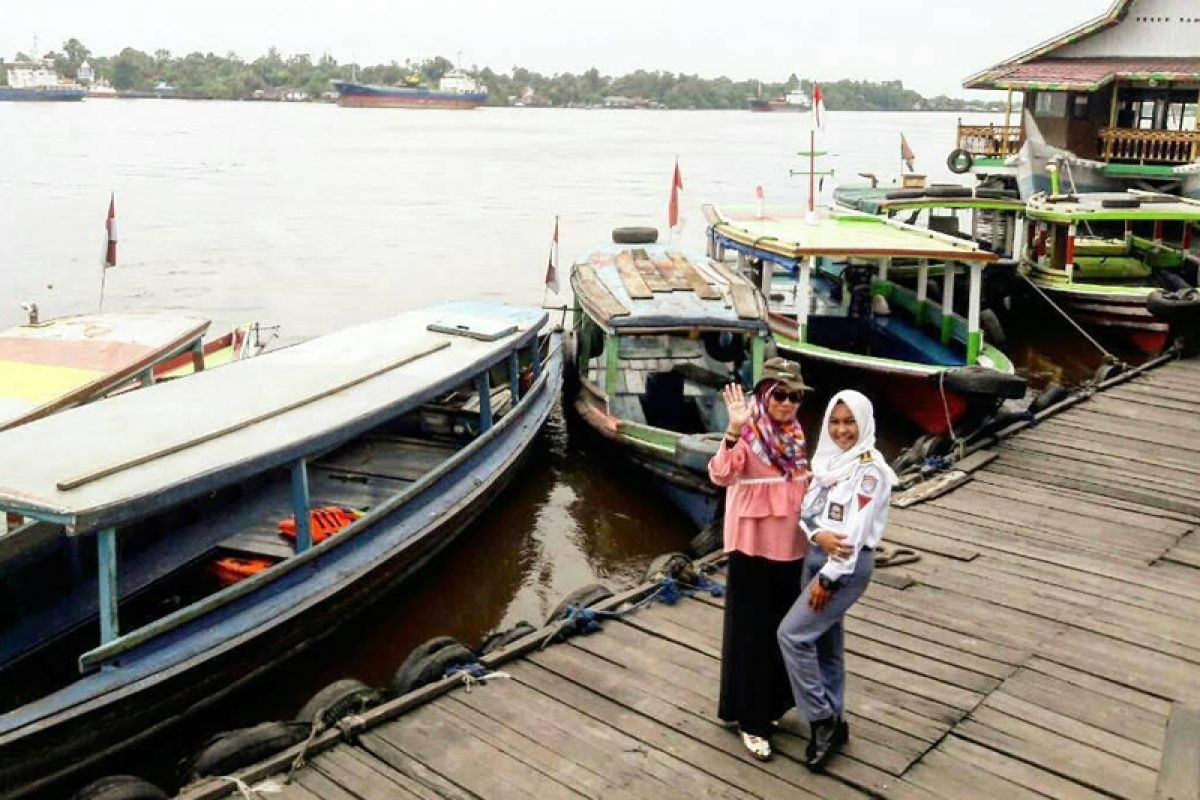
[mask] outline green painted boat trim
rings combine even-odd
[[[944,371],[958,369],[965,365],[932,365],[853,353],[820,346],[775,333],[775,339],[781,348],[793,351],[801,355],[806,354],[827,360],[879,371],[903,372],[914,375],[932,376]],[[1004,353],[991,345],[984,343],[976,363],[983,359],[990,360],[993,368],[1004,373],[1013,374],[1015,369],[1012,363]]]
[[[675,451],[675,443],[681,438],[681,434],[655,427],[625,420],[620,420],[618,432],[624,437],[650,447],[665,454],[673,455]]]
[[[1163,220],[1168,221],[1200,221],[1200,205],[1188,210],[1176,208],[1172,209],[1163,209],[1160,204],[1149,204],[1136,208],[1118,208],[1086,209],[1075,207],[1071,210],[1040,206],[1036,206],[1031,203],[1025,210],[1029,219],[1065,223],[1088,221],[1120,221],[1124,220],[1143,221]]]
[[[1108,163],[1100,170],[1102,174],[1117,177],[1146,177],[1169,178],[1176,176],[1174,165],[1148,165],[1130,164]]]
[[[1040,288],[1064,294],[1093,294],[1104,295],[1116,298],[1143,299],[1157,287],[1103,284],[1080,282],[1069,282],[1064,271],[1055,270],[1051,271],[1026,265],[1030,280]]]

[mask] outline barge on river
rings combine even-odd
[[[26,522],[0,538],[0,680],[6,688],[0,715],[0,796],[13,797],[57,783],[105,756],[158,734],[174,720],[207,706],[317,639],[446,545],[508,483],[555,403],[561,387],[560,337],[539,309],[457,304],[401,314],[189,377],[66,411],[0,434],[0,452],[39,455],[0,460],[0,511],[20,515]],[[262,558],[266,567],[224,588],[213,576],[213,561],[223,557]],[[322,539],[311,522],[328,505],[354,510],[349,525]],[[290,542],[279,534],[287,521],[293,532]]]
[[[702,528],[714,520],[720,495],[707,476],[707,465],[728,425],[720,388],[734,380],[750,387],[758,380],[769,335],[765,306],[751,284],[724,266],[686,255],[675,247],[653,244],[656,234],[631,243],[602,245],[573,265],[570,276],[575,302],[570,350],[572,386],[577,388],[572,407],[590,427],[616,446],[621,454],[645,470],[680,509]]]

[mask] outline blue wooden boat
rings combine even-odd
[[[23,456],[0,460],[0,512],[18,513],[26,522],[0,538],[0,680],[0,796],[13,797],[62,783],[76,772],[215,701],[321,637],[445,546],[508,482],[555,403],[562,383],[560,337],[539,309],[454,304],[401,314],[199,374],[54,415],[0,434],[0,452]],[[223,556],[267,559],[269,567],[223,589],[208,576],[212,561]],[[308,510],[329,504],[365,513],[339,532],[315,543]],[[294,545],[279,535],[280,521],[294,521]]]
[[[652,243],[658,235],[651,229],[616,230],[622,244],[600,245],[573,265],[570,279],[576,302],[570,342],[572,407],[590,428],[615,445],[618,452],[638,467],[701,528],[714,520],[722,493],[708,478],[707,462],[716,452],[728,422],[719,389],[733,380],[752,387],[759,377],[769,333],[766,305],[746,278],[676,248]],[[652,234],[638,238],[629,231]]]

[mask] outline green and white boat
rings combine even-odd
[[[847,209],[818,209],[811,213],[800,207],[707,206],[709,256],[715,264],[725,264],[728,253],[736,254],[739,271],[749,275],[769,301],[771,330],[781,352],[804,362],[806,378],[834,389],[852,383],[862,385],[931,434],[949,433],[967,414],[986,413],[1004,398],[1022,397],[1026,386],[1003,351],[985,341],[979,325],[982,273],[999,257],[961,239]],[[905,288],[890,278],[892,262],[911,259],[916,261],[916,289]],[[968,313],[965,318],[953,312],[957,277],[964,270],[968,277]],[[944,272],[942,297],[938,303],[927,296],[929,273],[936,269]]]
[[[1192,251],[1193,230],[1200,222],[1200,202],[1165,194],[1131,191],[1066,195],[1036,194],[1027,203],[1028,226],[1021,231],[1021,269],[1030,281],[1080,323],[1103,334],[1128,341],[1146,354],[1155,355],[1163,351],[1170,337],[1170,323],[1200,320],[1200,298],[1163,296],[1163,292],[1185,291],[1197,285],[1197,258]]]

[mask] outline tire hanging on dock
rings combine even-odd
[[[681,552],[672,552],[659,555],[652,559],[643,574],[643,582],[656,582],[668,577],[685,584],[694,584],[698,582],[699,575],[690,556]]]
[[[567,594],[547,617],[546,624],[549,625],[566,618],[568,614],[568,606],[573,606],[577,608],[587,608],[613,596],[612,591],[602,584],[590,584]]]
[[[413,649],[397,669],[389,684],[389,690],[398,697],[442,678],[448,668],[473,663],[477,660],[476,654],[456,639],[445,635],[431,639]]]
[[[382,697],[380,692],[353,678],[346,678],[334,682],[321,689],[309,699],[297,714],[295,721],[310,725],[319,719],[325,727],[332,726],[346,716],[361,712],[379,703]]]
[[[508,629],[490,634],[481,643],[478,649],[478,655],[483,656],[502,649],[515,642],[535,632],[536,628],[529,622],[522,620]]]
[[[167,800],[168,794],[157,786],[139,777],[128,775],[115,775],[101,778],[83,787],[72,795],[70,800]]]
[[[272,721],[245,728],[224,732],[212,737],[190,758],[181,765],[181,784],[185,785],[209,776],[230,774],[304,741],[310,733],[311,725],[306,723]]]

